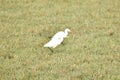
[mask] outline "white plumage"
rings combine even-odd
[[[70,29],[66,28],[68,29],[65,29],[65,31],[60,31],[56,33],[48,43],[44,45],[44,47],[48,47],[51,48],[49,47],[53,48],[57,47],[59,45],[63,42],[64,38],[66,38],[68,34],[69,31],[70,33]]]

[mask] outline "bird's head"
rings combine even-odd
[[[71,32],[71,31],[68,27],[67,29],[66,27],[65,32]]]

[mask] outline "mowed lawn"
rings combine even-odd
[[[0,0],[0,80],[120,80],[120,0]],[[62,44],[54,49],[53,54],[48,48],[44,48],[43,45],[48,42],[53,35],[57,32],[65,29],[66,28],[70,28],[72,32],[68,35],[70,36],[64,40],[64,45]]]

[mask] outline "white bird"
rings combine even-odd
[[[59,45],[63,42],[64,38],[66,38],[68,34],[69,31],[70,33],[70,29],[66,28],[68,29],[65,29],[65,31],[60,31],[56,33],[48,43],[44,45],[44,47],[53,48],[57,47]]]

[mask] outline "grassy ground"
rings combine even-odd
[[[120,0],[0,0],[0,80],[120,80]],[[66,29],[64,28],[69,28],[73,31],[69,34],[69,38],[65,39],[64,44],[65,45],[61,45],[54,49],[54,53],[51,53],[48,49],[43,47],[44,44],[50,40],[49,36],[50,37],[54,35],[58,31]]]

